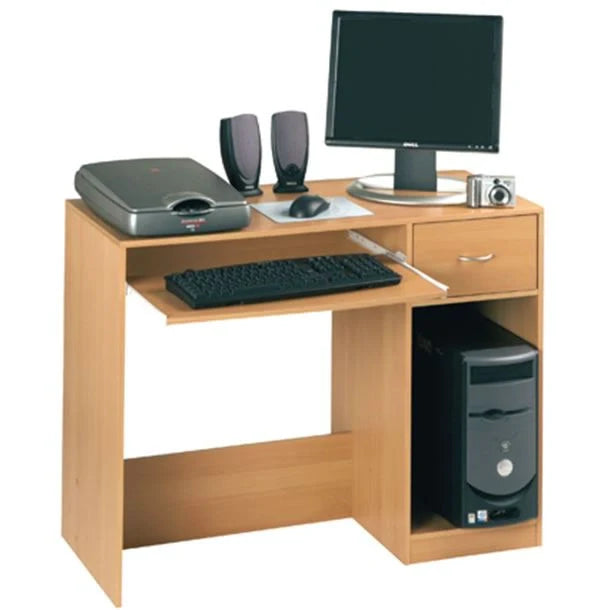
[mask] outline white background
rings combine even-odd
[[[505,16],[501,146],[499,155],[440,153],[439,167],[516,174],[520,193],[546,208],[545,432],[545,527],[543,548],[463,558],[405,567],[354,522],[347,520],[134,550],[124,553],[124,607],[129,608],[371,607],[382,608],[511,608],[564,603],[584,607],[608,607],[607,569],[608,447],[608,300],[602,297],[607,283],[608,129],[607,58],[610,54],[603,2],[402,1],[282,2],[73,2],[8,2],[0,17],[1,106],[2,271],[1,496],[2,558],[0,602],[4,608],[110,608],[110,603],[60,537],[63,199],[73,195],[72,176],[80,164],[108,159],[151,156],[191,156],[222,174],[218,140],[218,119],[244,112],[257,113],[264,142],[262,183],[274,180],[269,143],[270,114],[287,108],[307,111],[310,125],[309,179],[351,176],[391,170],[391,151],[326,147],[323,142],[331,15],[332,9],[374,9],[501,14]],[[157,313],[133,294],[128,300],[125,455],[134,456],[321,433],[329,430],[329,314],[318,314],[166,328]],[[181,380],[200,378],[195,388]]]

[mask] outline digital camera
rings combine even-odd
[[[514,207],[516,203],[515,176],[490,176],[481,174],[468,176],[467,181],[467,205],[474,208],[479,207]]]

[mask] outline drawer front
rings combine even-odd
[[[414,266],[449,286],[448,296],[454,296],[493,292],[529,290],[537,288],[537,217],[533,215],[515,217],[419,224],[414,226]]]

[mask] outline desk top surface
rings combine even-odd
[[[272,221],[252,208],[251,225],[241,230],[228,232],[160,237],[131,237],[119,231],[98,217],[79,199],[70,199],[66,203],[84,215],[109,237],[124,248],[136,248],[191,243],[235,240],[363,228],[398,225],[416,222],[431,222],[490,218],[529,214],[542,212],[542,207],[519,196],[516,207],[507,209],[489,208],[475,209],[464,206],[405,206],[374,203],[350,197],[345,192],[353,178],[312,181],[306,181],[311,193],[327,197],[336,196],[344,196],[373,212],[373,216],[366,216],[306,222],[281,224]],[[289,200],[294,199],[294,194],[274,194],[271,185],[262,185],[263,195],[248,199],[249,203]],[[440,176],[467,176],[468,172],[456,170],[439,172]]]

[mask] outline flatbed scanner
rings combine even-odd
[[[250,223],[250,207],[241,194],[223,179],[191,158],[161,158],[110,161],[83,165],[75,175],[75,188],[87,205],[100,217],[121,231],[132,236],[152,236],[203,233],[241,229]]]

